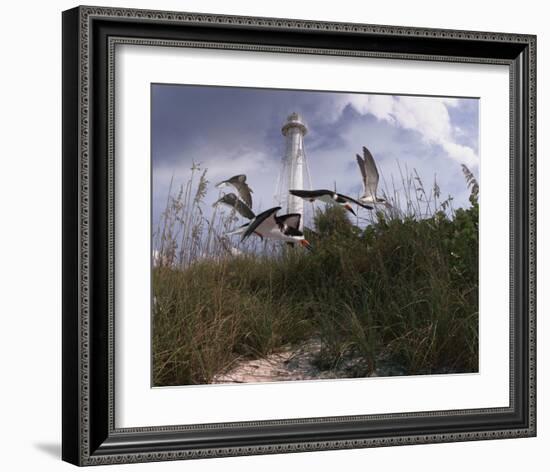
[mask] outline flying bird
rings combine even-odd
[[[318,190],[288,190],[291,194],[312,202],[318,200],[327,203],[336,203],[342,206],[354,215],[356,214],[352,207],[352,203],[367,209],[372,209],[373,207],[362,203],[350,197],[330,190],[322,189]]]
[[[286,225],[297,230],[299,228],[301,217],[301,215],[297,213],[292,213],[279,216],[275,216],[277,223],[280,224]],[[244,224],[229,232],[225,233],[228,236],[237,235],[245,233],[251,222],[248,222]],[[259,234],[257,235],[263,239],[263,235]]]
[[[233,176],[229,179],[219,182],[216,186],[216,188],[222,188],[230,185],[234,187],[237,191],[240,197],[246,205],[250,208],[252,208],[252,195],[253,191],[246,182],[246,178],[247,178],[245,174],[241,174]]]
[[[375,161],[370,151],[363,145],[363,158],[358,154],[356,155],[357,161],[362,177],[364,188],[364,194],[359,199],[360,202],[367,205],[381,203],[387,206],[391,206],[385,198],[379,197],[377,195],[377,191],[379,180],[379,175]]]
[[[257,215],[250,223],[240,240],[244,240],[252,234],[256,234],[262,238],[266,238],[283,241],[289,243],[299,243],[307,249],[311,251],[311,245],[305,238],[303,233],[297,229],[300,221],[301,215],[297,214],[290,214],[279,216],[275,215],[282,207],[274,207]]]
[[[233,193],[229,193],[224,195],[213,204],[213,206],[220,204],[224,204],[230,207],[235,209],[239,214],[248,219],[251,220],[255,217],[255,213],[242,201]]]

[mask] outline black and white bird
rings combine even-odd
[[[251,195],[253,192],[246,182],[247,176],[244,174],[234,176],[229,179],[219,182],[216,186],[216,188],[222,188],[228,186],[233,186],[237,191],[240,197],[245,204],[251,209],[252,207],[252,197]]]
[[[242,201],[233,193],[228,193],[230,194],[225,194],[212,205],[215,206],[219,204],[223,204],[228,206],[234,209],[242,216],[250,220],[251,220],[255,217],[255,213],[251,210],[249,206]]]
[[[363,158],[358,154],[356,155],[357,161],[362,177],[364,188],[364,194],[358,199],[362,204],[369,205],[377,204],[379,203],[391,207],[385,198],[377,196],[377,191],[379,180],[379,175],[377,167],[371,152],[363,145]]]
[[[300,225],[301,215],[297,213],[293,213],[291,214],[287,214],[275,217],[276,221],[280,224],[286,225],[294,229],[298,230]],[[244,224],[229,232],[225,233],[228,236],[237,235],[245,233],[249,226],[250,226],[251,222],[248,222]],[[263,240],[263,235],[257,234]]]
[[[255,234],[263,238],[273,239],[289,243],[298,243],[307,249],[311,251],[311,245],[305,238],[303,233],[298,229],[301,216],[300,214],[290,214],[278,216],[276,214],[282,207],[274,207],[259,214],[250,222],[242,236],[241,240],[248,238],[251,234]]]
[[[364,204],[353,198],[336,192],[324,189],[316,190],[296,190],[292,189],[288,191],[293,195],[300,197],[311,202],[318,200],[327,203],[335,203],[342,206],[354,215],[356,214],[352,207],[352,203],[367,209],[371,209],[374,207]]]

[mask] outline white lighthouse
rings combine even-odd
[[[307,128],[302,118],[299,114],[294,112],[287,119],[282,128],[282,133],[286,139],[285,152],[282,161],[282,167],[277,187],[275,197],[277,202],[287,213],[298,213],[302,215],[299,229],[303,230],[304,218],[304,199],[288,194],[289,189],[304,189],[305,180],[310,188],[311,186],[304,148],[303,138],[307,133]]]

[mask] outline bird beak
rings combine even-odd
[[[356,215],[356,214],[354,210],[353,209],[350,204],[346,204],[344,205],[347,210],[351,212],[355,217]]]
[[[311,245],[307,240],[303,239],[304,240],[300,240],[300,244],[305,248],[310,251],[312,251],[312,249]]]

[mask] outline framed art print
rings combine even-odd
[[[135,462],[533,436],[535,432],[535,36],[525,35],[318,22],[80,6],[63,13],[63,459],[79,465]]]

